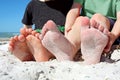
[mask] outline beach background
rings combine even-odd
[[[82,61],[78,61],[80,60],[78,59],[80,55],[79,53],[76,57],[77,62],[69,61],[65,61],[59,62],[56,60],[55,59],[47,62],[35,62],[31,61],[27,62],[22,62],[12,54],[9,52],[8,47],[10,37],[14,36],[15,35],[19,35],[19,31],[20,29],[23,25],[21,22],[25,9],[27,5],[31,0],[1,0],[0,3],[0,80],[120,80],[120,49],[114,49],[112,53],[111,51],[111,57],[110,62],[113,61],[112,63],[108,63],[109,61],[109,59],[108,58],[104,58],[104,62],[101,62],[97,64],[91,65],[83,65]]]
[[[22,62],[13,55],[8,51],[8,45],[10,37],[15,36],[13,35],[17,35],[20,33],[12,32],[8,33],[4,32],[6,33],[0,33],[0,80],[120,80],[120,49],[117,49],[113,50],[111,57],[111,60],[115,61],[111,63],[110,63],[106,61],[98,63],[99,64],[89,65],[85,65],[80,61],[72,62],[74,61],[65,61],[59,62],[56,60],[55,59],[47,62],[33,62],[35,61]]]

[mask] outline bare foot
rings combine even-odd
[[[21,28],[20,33],[20,35],[19,36],[15,36],[12,38],[11,39],[9,43],[9,49],[11,53],[12,53],[18,58],[22,61],[29,61],[34,60],[34,58],[31,53],[26,43],[26,38],[25,40],[26,36],[27,36],[31,34],[33,34],[33,32],[32,28],[27,29],[29,28]],[[35,34],[35,33],[34,32],[34,34]]]
[[[101,55],[104,49],[107,44],[108,40],[107,31],[108,30],[103,27],[99,25],[93,25],[93,27],[89,27],[89,25],[90,23],[88,18],[82,18],[84,19],[80,22],[84,22],[79,24],[81,24],[81,50],[85,64],[94,64],[99,62],[100,60]],[[94,23],[96,23],[95,21]]]
[[[27,44],[36,61],[38,62],[43,61],[47,61],[54,56],[47,50],[47,49],[42,46],[41,40],[36,37],[32,35],[28,35],[26,38],[27,42]]]
[[[52,21],[48,21],[45,25],[42,30],[42,43],[44,46],[46,48],[56,57],[58,61],[67,60],[73,60],[73,47],[71,43],[65,38],[63,34],[61,34],[61,32],[57,29],[56,24]]]
[[[9,49],[11,52],[13,54],[22,61],[29,61],[34,60],[34,59],[28,47],[27,46],[25,38],[23,35],[18,35],[20,36],[15,36],[12,38],[11,39],[9,43]]]
[[[109,38],[108,44],[106,46],[104,50],[104,52],[108,53],[110,51],[111,47],[115,40],[115,36],[110,32],[107,33],[107,34]],[[96,27],[94,28],[99,28],[100,31],[103,31],[104,30],[104,26],[99,25],[99,23],[98,23],[94,20],[92,18],[91,22],[92,24],[90,25]]]

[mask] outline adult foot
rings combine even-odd
[[[42,30],[42,34],[41,32],[42,36],[41,35],[42,39],[42,43],[44,46],[46,48],[56,57],[58,61],[69,60],[73,60],[73,47],[71,43],[65,38],[63,34],[61,34],[61,33],[56,26],[56,25],[53,21],[49,20],[51,21],[48,21],[45,25]]]
[[[50,58],[55,57],[45,48],[44,48],[42,44],[40,38],[39,40],[36,36],[30,35],[29,34],[26,38],[28,47],[29,47],[30,51],[33,55],[36,61],[39,62],[44,61],[48,61]]]
[[[91,27],[89,27],[90,23],[88,18],[84,17],[81,19],[81,24],[80,22],[81,28],[81,50],[85,65],[86,64],[94,64],[99,62],[101,57],[101,55],[104,49],[107,44],[108,40],[107,31],[108,33],[107,29],[106,29],[99,24],[100,25],[94,25]],[[93,24],[96,24],[95,20]]]
[[[25,37],[22,35],[18,35],[20,36],[14,36],[14,37],[10,39],[9,45],[9,49],[11,53],[15,55],[16,57],[22,61],[30,61],[34,60],[34,59],[26,43]]]

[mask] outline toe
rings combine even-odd
[[[104,31],[104,27],[101,25],[99,25],[98,30],[102,32]]]
[[[26,35],[27,35],[26,32],[26,28],[21,28],[20,31],[21,34]]]
[[[18,39],[20,42],[24,42],[25,40],[25,36],[24,35],[20,35],[19,34]]]
[[[93,19],[91,19],[90,22],[90,27],[97,28],[98,30],[99,24],[100,23],[98,23]]]
[[[79,19],[81,30],[82,31],[84,29],[88,29],[90,24],[90,22],[89,18],[85,17],[80,17]]]

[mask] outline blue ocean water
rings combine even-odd
[[[0,38],[8,38],[12,37],[16,35],[19,35],[19,32],[0,32]]]

